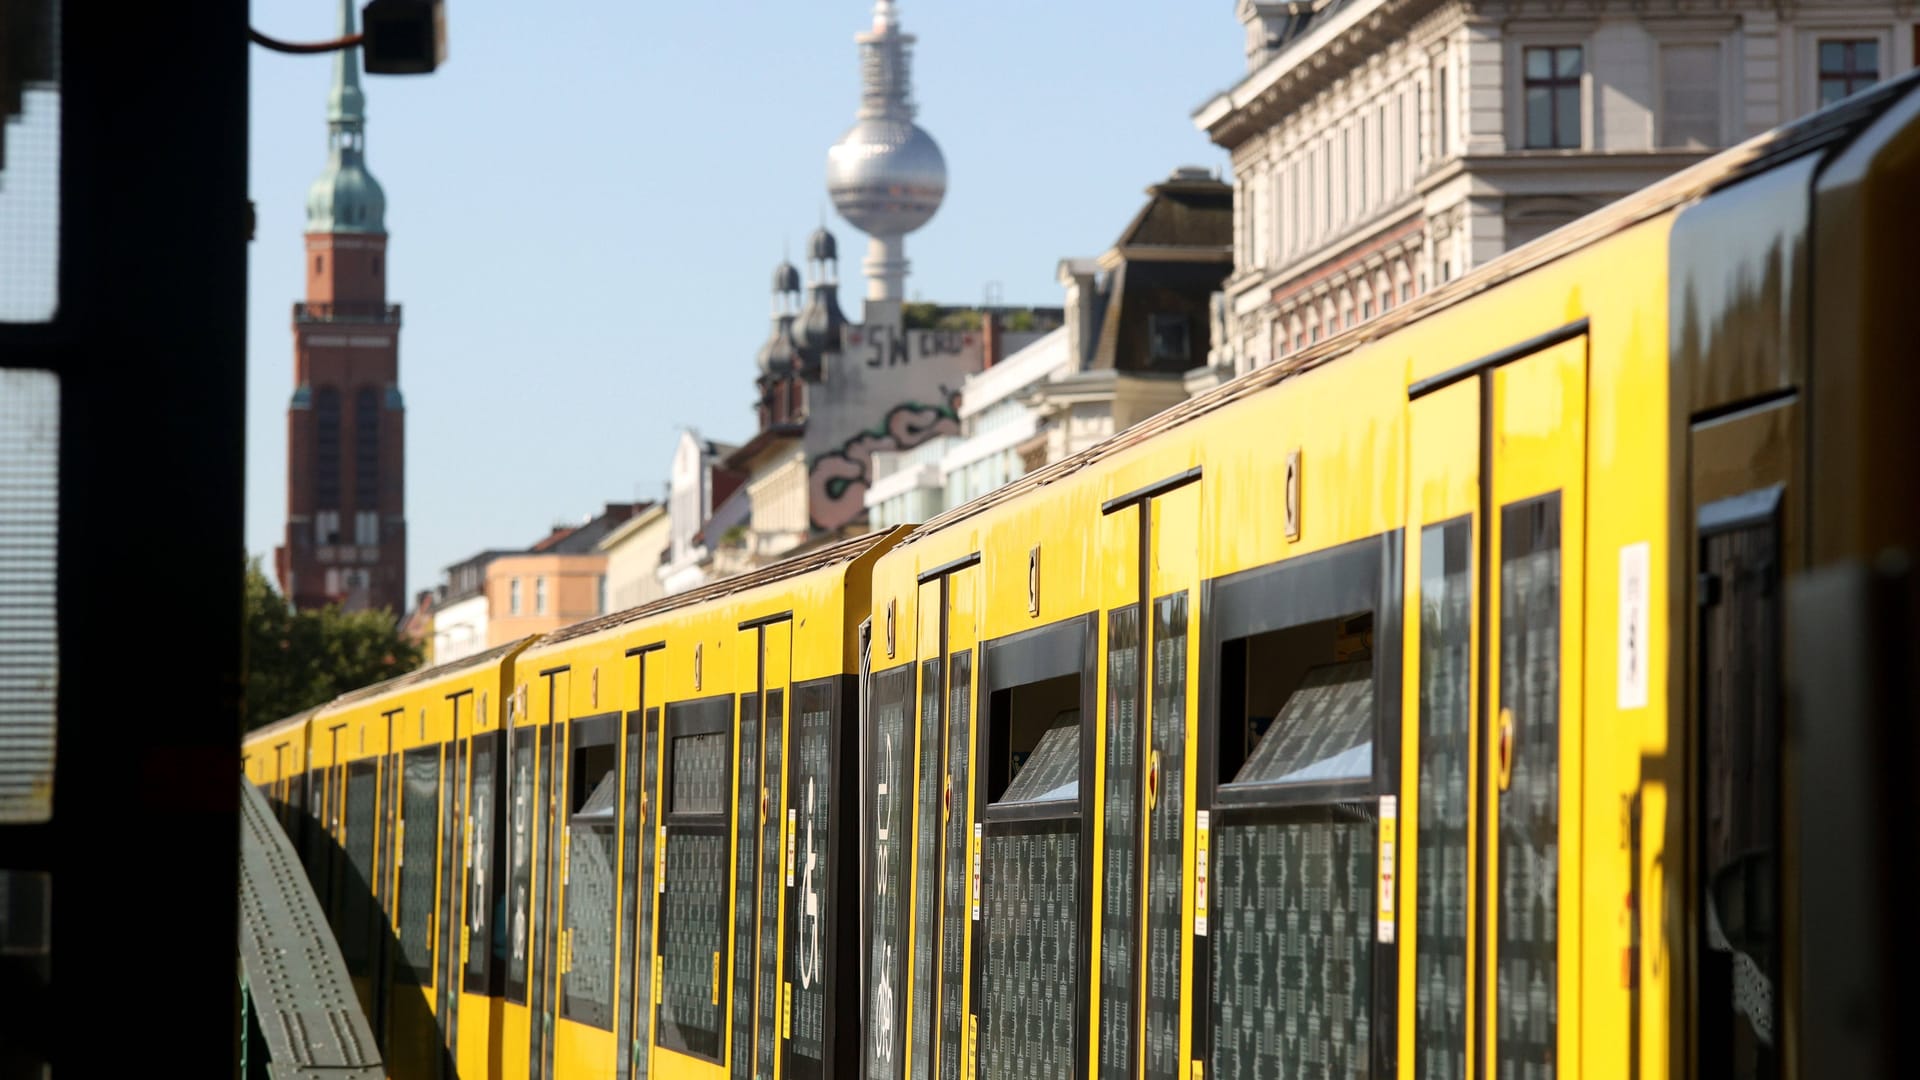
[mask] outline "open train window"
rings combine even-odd
[[[728,865],[729,785],[732,776],[730,723],[735,703],[726,696],[667,705],[665,876],[658,948],[662,963],[657,1024],[659,1046],[719,1064],[724,1031],[725,985],[721,968],[725,953],[730,906]]]
[[[609,1030],[613,1016],[615,880],[614,866],[619,787],[617,773],[617,715],[611,713],[572,721],[568,801],[567,866],[564,903],[570,957],[562,978],[562,1016]]]
[[[975,776],[985,821],[980,885],[984,942],[974,966],[981,1009],[981,1066],[986,1075],[1078,1076],[1087,1052],[1085,1002],[1091,963],[1089,874],[1094,837],[1087,832],[1091,741],[1083,734],[1084,718],[1093,714],[1097,624],[1092,615],[987,643],[983,651],[980,682],[986,698],[985,765]]]
[[[1212,898],[1202,956],[1208,973],[1210,1072],[1222,1076],[1285,1075],[1302,1064],[1292,1049],[1311,1042],[1328,1075],[1391,1075],[1395,1021],[1393,946],[1376,940],[1379,799],[1396,793],[1399,708],[1399,535],[1387,534],[1214,581],[1205,611],[1215,649],[1202,753],[1211,753],[1209,849]],[[1284,911],[1290,929],[1275,940],[1270,925],[1276,911]]]

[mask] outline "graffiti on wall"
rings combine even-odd
[[[814,529],[834,530],[856,522],[865,514],[864,498],[872,479],[872,455],[877,451],[905,451],[936,438],[960,433],[958,392],[941,387],[941,404],[901,403],[890,409],[878,425],[860,431],[837,447],[814,458],[809,464],[809,507]]]

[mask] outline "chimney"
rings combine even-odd
[[[992,310],[988,309],[983,314],[982,326],[983,330],[984,360],[983,369],[995,366],[1001,359],[1002,342],[996,316]]]

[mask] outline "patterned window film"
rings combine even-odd
[[[784,852],[782,838],[784,825],[782,781],[783,725],[785,694],[781,689],[768,689],[763,724],[761,786],[766,811],[760,815],[760,888],[758,944],[759,970],[756,986],[756,1078],[772,1080],[780,1037],[781,989],[778,975],[781,875]]]
[[[1357,1078],[1371,1076],[1371,947],[1373,928],[1376,824],[1355,807],[1328,807],[1313,821],[1253,821],[1215,826],[1211,841],[1216,863],[1210,916],[1213,938],[1211,981],[1215,1019],[1211,1075],[1220,1077]]]
[[[340,942],[344,960],[353,976],[367,977],[371,976],[371,937],[374,909],[376,815],[378,769],[373,761],[354,762],[348,767],[345,815],[346,880],[341,883],[341,913]]]
[[[643,951],[636,947],[636,933],[645,933],[644,925],[636,922],[639,847],[642,762],[645,721],[639,713],[627,717],[620,768],[622,790],[621,807],[622,823],[618,879],[625,886],[621,889],[617,1000],[616,1059],[616,1080],[628,1080],[636,1063],[638,1045],[635,1033],[634,985],[636,961]]]
[[[1557,1056],[1560,697],[1560,495],[1555,493],[1502,508],[1499,702],[1513,714],[1512,780],[1498,799],[1498,985],[1496,1050],[1501,1074],[1553,1077]]]
[[[753,693],[739,697],[739,768],[736,783],[735,820],[738,824],[734,856],[732,956],[732,1075],[735,1080],[751,1080],[754,1065],[753,1036],[754,981],[757,971],[758,862],[760,697]]]
[[[438,746],[415,749],[404,755],[399,902],[399,933],[401,949],[415,983],[430,988],[433,984],[431,929],[438,826],[437,812],[440,772],[440,751]]]
[[[1310,670],[1301,686],[1290,697],[1235,778],[1234,783],[1286,783],[1363,778],[1372,776],[1372,740],[1374,715],[1373,666],[1370,659],[1322,665]]]
[[[1182,889],[1185,878],[1184,844],[1187,713],[1187,594],[1181,593],[1156,601],[1153,611],[1153,677],[1151,685],[1151,744],[1157,759],[1156,795],[1148,814],[1149,833],[1146,978],[1147,996],[1143,1024],[1147,1080],[1180,1080],[1179,1041],[1182,951],[1187,932],[1182,917]]]
[[[657,1020],[657,1045],[719,1063],[723,1046],[725,985],[724,959],[729,921],[728,798],[729,767],[727,730],[734,703],[729,697],[668,705],[667,724],[671,738],[667,783],[672,795],[667,823],[664,886],[658,936],[661,974]]]
[[[920,716],[917,742],[918,772],[916,787],[913,952],[912,1041],[913,1077],[920,1080],[933,1075],[928,1058],[932,1045],[937,949],[936,935],[939,862],[937,849],[942,792],[943,750],[941,731],[943,661],[936,657],[920,664]]]
[[[1079,847],[1078,822],[1012,825],[1016,831],[988,835],[983,863],[985,974],[980,1057],[983,1075],[1001,1080],[1068,1080],[1079,1075],[1077,1009],[1082,989],[1079,977]]]
[[[1469,789],[1472,579],[1470,521],[1464,519],[1427,527],[1422,533],[1419,656],[1418,847],[1415,960],[1415,1072],[1439,1080],[1463,1080],[1467,1076],[1466,1049],[1468,826]]]
[[[565,894],[566,927],[570,936],[563,983],[562,1012],[565,1017],[608,1030],[612,1022],[615,890],[614,863],[616,832],[614,825],[618,792],[617,775],[608,763],[597,782],[590,777],[575,777],[575,783],[593,782],[594,787],[569,824]],[[585,755],[576,750],[576,770]]]
[[[504,925],[495,908],[505,897],[497,879],[496,837],[500,733],[490,732],[475,737],[472,744],[472,772],[469,815],[472,829],[468,844],[467,958],[463,982],[466,992],[484,995],[489,993],[495,972],[504,969]]]
[[[653,980],[655,940],[654,909],[657,886],[655,877],[660,811],[656,796],[660,763],[660,717],[658,708],[650,708],[646,713],[640,799],[644,810],[639,816],[640,847],[635,930],[638,952],[636,959],[635,1020],[637,1027],[632,1036],[632,1075],[638,1080],[647,1080],[650,1057],[647,1051],[653,1043]]]
[[[1019,770],[996,805],[1054,803],[1075,804],[1079,798],[1080,732],[1077,713],[1070,713],[1073,722],[1051,728],[1045,732],[1023,764],[1015,766]]]
[[[907,719],[913,688],[913,667],[907,665],[873,676],[870,706],[872,729],[865,751],[871,762],[870,884],[867,891],[869,938],[866,958],[870,996],[864,1072],[867,1080],[897,1080],[903,1057],[903,1012],[905,1001],[902,966],[905,929],[901,899],[906,886],[906,855],[910,840],[911,747]]]
[[[57,573],[60,383],[56,375],[43,371],[0,369],[0,536],[0,587],[4,587],[4,605],[0,605],[0,824],[47,822],[52,814],[56,724],[55,699],[58,646],[55,586]],[[46,178],[20,174],[18,163],[12,176],[0,171],[0,222],[18,226],[19,195],[9,199],[9,186]],[[13,234],[0,229],[0,267],[13,262]],[[0,125],[0,140],[18,139],[24,129],[15,117]],[[12,287],[0,284],[0,320]],[[16,29],[13,45],[18,49],[33,47]],[[24,9],[22,5],[9,5],[7,18]]]
[[[830,830],[838,825],[833,813],[834,690],[830,684],[814,683],[796,689],[794,716],[789,730],[791,785],[788,803],[795,828],[793,862],[789,878],[785,980],[793,999],[785,1076],[794,1080],[817,1080],[824,1075],[827,1046],[827,959],[835,942],[827,918],[835,900],[829,852]]]
[[[505,991],[507,1000],[517,1004],[526,1004],[531,910],[531,880],[535,769],[535,735],[532,728],[514,732],[512,743],[512,771],[509,809],[511,868],[506,911],[510,922],[506,932],[507,956]]]
[[[1099,1022],[1099,1076],[1106,1080],[1125,1080],[1133,1075],[1135,1039],[1133,1030],[1137,991],[1135,968],[1139,927],[1141,769],[1140,750],[1140,609],[1132,605],[1110,612],[1107,657],[1107,706],[1105,740],[1102,910],[1099,958],[1100,1003]]]
[[[968,1017],[961,1004],[965,977],[965,941],[970,926],[971,878],[969,859],[971,843],[971,822],[967,812],[971,730],[971,652],[958,652],[949,661],[947,789],[952,801],[946,816],[943,882],[944,901],[941,955],[943,977],[941,1011],[942,1019],[940,1080],[963,1080]]]

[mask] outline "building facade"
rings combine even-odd
[[[656,504],[648,507],[607,534],[599,543],[598,550],[606,556],[607,611],[623,611],[665,596],[659,570],[668,552],[671,522],[665,504]]]
[[[1235,9],[1246,39],[1246,76],[1197,110],[1195,123],[1233,156],[1235,262],[1218,317],[1226,332],[1214,359],[1238,372],[1271,362],[1366,320],[1720,149],[1813,110],[1914,64],[1913,12],[1909,6],[1844,2],[1792,7],[1735,0],[1710,7],[1603,0],[1575,8],[1550,0],[1332,0],[1311,4],[1240,0]]]
[[[704,533],[717,508],[726,502],[745,479],[725,465],[726,458],[738,447],[702,438],[695,430],[686,429],[677,442],[669,476],[669,536],[666,558],[657,569],[664,595],[674,595],[695,588],[711,579],[711,547]]]
[[[386,610],[398,619],[406,614],[404,475],[404,407],[398,384],[399,305],[387,303],[384,193],[364,164],[364,99],[359,83],[357,49],[336,52],[328,112],[329,162],[309,191],[305,243],[306,299],[293,305],[295,389],[288,410],[287,519],[275,562],[281,593],[302,610],[338,603],[349,610]],[[342,34],[353,32],[353,5],[341,4]]]

